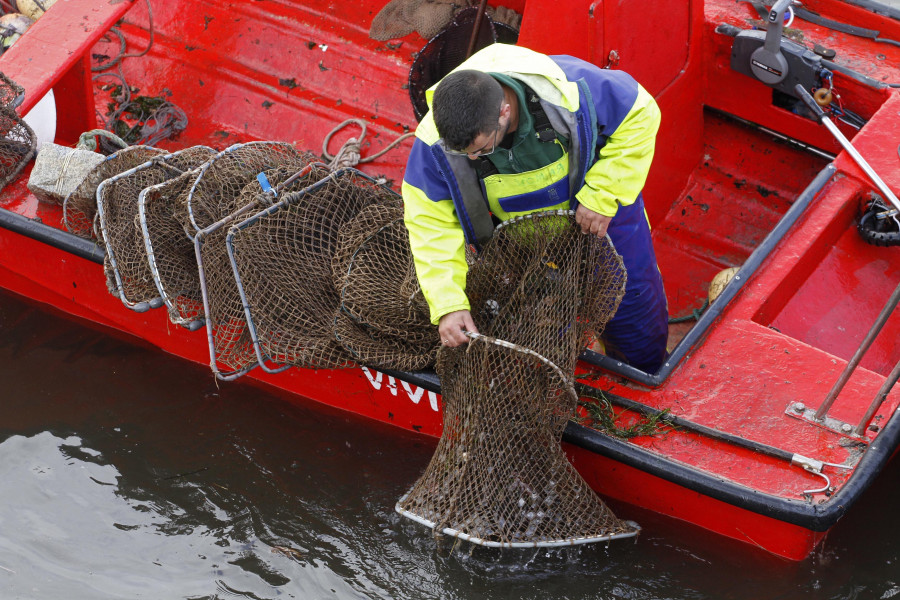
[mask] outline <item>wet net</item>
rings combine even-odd
[[[340,368],[362,361],[374,367],[413,368],[433,360],[436,334],[408,333],[405,338],[392,334],[405,323],[396,321],[393,311],[411,327],[434,329],[422,309],[415,285],[409,283],[411,260],[407,240],[395,222],[403,216],[400,196],[353,169],[342,169],[328,176],[325,169],[316,169],[320,181],[303,191],[285,196],[279,204],[234,227],[228,243],[247,313],[255,333],[260,353],[280,364],[309,368]],[[353,313],[354,301],[367,291],[351,280],[360,276],[367,281],[369,310],[364,323],[358,311]],[[367,270],[362,266],[378,255],[380,266]],[[341,311],[341,291],[352,288],[345,302],[346,312]],[[381,341],[381,354],[367,350]],[[390,302],[403,293],[408,295],[400,302]],[[368,240],[369,248],[359,249]]]
[[[409,77],[409,92],[416,119],[421,120],[428,110],[425,92],[466,59],[468,48],[477,20],[477,7],[471,7],[460,11],[439,33],[430,39],[418,54],[411,67]],[[518,38],[518,29],[504,23],[497,22],[486,13],[482,17],[473,53],[495,42],[511,44],[515,44]]]
[[[213,149],[203,146],[197,146],[173,153],[158,156],[143,164],[101,182],[96,193],[100,228],[99,242],[106,250],[104,269],[107,274],[107,285],[110,291],[121,299],[125,305],[134,310],[143,311],[153,306],[160,297],[159,291],[151,272],[138,212],[138,201],[141,193],[146,188],[180,176],[191,169],[202,165],[216,153]]]
[[[13,108],[4,105],[0,107],[0,190],[14,179],[31,159],[35,157],[37,140],[33,130],[21,119]]]
[[[602,331],[624,295],[625,268],[608,239],[583,235],[570,212],[552,212],[521,218],[502,224],[468,273],[467,290],[475,322],[483,336],[476,336],[467,347],[440,350],[436,367],[442,382],[444,431],[432,460],[411,491],[398,502],[397,511],[442,533],[488,546],[517,547],[570,545],[633,536],[640,530],[634,523],[618,520],[569,463],[559,445],[567,420],[574,415],[577,399],[572,383],[577,355],[591,336]]]
[[[148,161],[152,158],[166,153],[165,150],[144,146],[130,146],[108,156],[88,173],[84,180],[63,200],[63,223],[68,231],[80,237],[91,239],[95,238],[94,222],[97,214],[96,192],[101,183],[105,180],[136,167]]]
[[[211,356],[211,365],[218,378],[230,379],[240,375],[257,365],[257,358],[225,244],[228,227],[273,203],[276,193],[280,195],[301,189],[307,185],[310,170],[303,169],[319,159],[310,153],[299,153],[290,144],[273,142],[251,142],[230,147],[217,155],[202,167],[185,200],[185,210],[176,212],[184,220],[182,224],[193,237]],[[258,177],[261,173],[265,175],[264,181],[275,193],[265,190]]]

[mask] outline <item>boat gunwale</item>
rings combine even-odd
[[[756,273],[764,262],[788,233],[816,196],[834,176],[837,170],[833,163],[829,163],[817,174],[760,244],[750,255],[720,295],[709,306],[695,324],[675,347],[658,372],[651,374],[608,356],[587,350],[580,355],[582,361],[612,373],[623,376],[635,382],[655,388],[661,386],[695,347],[702,342],[703,338],[726,308],[737,295],[752,275]]]

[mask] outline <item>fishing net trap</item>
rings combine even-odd
[[[36,152],[37,140],[33,131],[18,115],[15,109],[8,106],[0,106],[0,190],[14,179],[34,156]]]
[[[183,223],[187,222],[186,203],[187,196],[201,170],[197,168],[160,183],[143,188],[138,197],[138,215],[150,273],[172,322],[192,330],[202,327],[204,311],[197,265],[193,242],[185,230]]]
[[[96,191],[103,181],[145,163],[154,157],[166,154],[165,150],[144,146],[129,146],[105,157],[100,163],[96,165],[78,185],[63,201],[63,222],[67,230],[75,235],[88,239],[95,239],[95,220],[97,213]]]
[[[20,118],[15,109],[24,97],[24,89],[0,71],[0,190],[16,177],[30,160],[36,155],[37,139],[31,127]]]
[[[177,178],[188,171],[203,164],[216,153],[213,149],[203,146],[196,146],[170,154],[155,156],[145,163],[102,181],[98,187],[96,197],[100,231],[98,241],[106,250],[104,269],[107,274],[107,286],[112,293],[120,298],[127,307],[140,312],[162,305],[160,293],[151,271],[139,215],[139,197],[146,188]]]
[[[437,371],[442,383],[443,409],[443,432],[434,455],[423,475],[397,504],[396,511],[441,533],[491,547],[546,547],[572,545],[635,536],[639,530],[636,524],[618,519],[568,462],[560,445],[563,430],[578,402],[572,383],[577,356],[589,337],[602,331],[623,297],[626,277],[622,261],[608,239],[582,234],[570,211],[537,214],[502,223],[468,272],[467,290],[478,331],[467,346],[439,350]]]
[[[403,219],[403,208],[395,202],[367,206],[339,233],[339,241],[332,265],[335,286],[340,298],[340,304],[334,320],[334,336],[357,362],[375,367],[407,371],[419,370],[433,365],[439,345],[439,336],[436,328],[430,324],[428,305],[420,289],[409,245],[409,235]]]
[[[182,224],[193,240],[211,359],[211,367],[218,378],[228,380],[242,375],[257,365],[256,355],[224,242],[230,226],[273,202],[276,194],[289,192],[307,185],[306,179],[310,171],[305,168],[318,159],[311,154],[299,152],[289,144],[277,142],[251,142],[233,146],[218,154],[202,166],[185,199],[184,210],[177,213],[184,220]]]
[[[354,365],[356,360],[380,368],[412,368],[432,362],[438,339],[428,320],[416,285],[411,283],[411,259],[405,229],[397,227],[397,220],[403,218],[400,196],[354,169],[344,168],[329,174],[326,169],[314,168],[318,181],[299,192],[285,195],[278,203],[234,226],[228,236],[227,245],[258,359],[268,358],[279,364],[308,368],[338,368]],[[368,310],[353,312],[353,296],[369,293],[366,303]],[[374,259],[382,261],[374,270],[370,267]],[[387,292],[376,295],[375,288]]]

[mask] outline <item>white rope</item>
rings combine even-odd
[[[400,136],[377,153],[364,158],[361,157],[361,147],[367,131],[367,123],[361,119],[347,119],[326,135],[323,142],[322,156],[329,162],[328,167],[332,170],[347,167],[355,167],[356,165],[373,161],[397,146],[403,141],[415,134],[410,132]],[[336,155],[331,155],[327,149],[332,137],[339,131],[350,124],[355,124],[361,128],[361,132],[358,138],[351,137],[341,146]]]

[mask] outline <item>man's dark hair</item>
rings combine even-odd
[[[450,74],[440,81],[434,93],[432,105],[433,118],[439,134],[448,148],[455,150],[462,150],[468,147],[479,134],[492,132],[496,129],[499,118],[499,111],[504,95],[500,83],[487,73],[473,70],[460,70]]]

